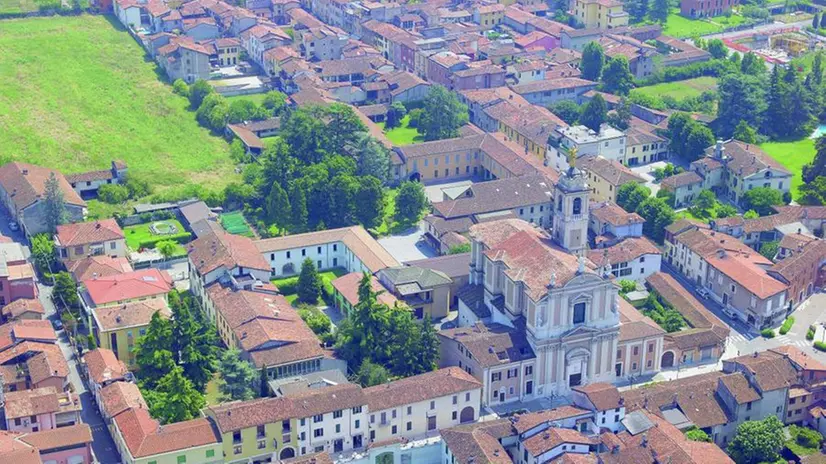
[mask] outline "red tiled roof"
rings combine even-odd
[[[403,405],[429,400],[482,388],[482,384],[476,379],[459,367],[449,367],[442,369],[406,378],[364,389],[364,393],[367,397],[370,411],[379,411]]]
[[[105,382],[124,378],[125,375],[128,371],[124,363],[118,359],[113,351],[103,348],[99,348],[86,353],[83,357],[85,363],[91,379],[98,384],[102,384]]]
[[[131,382],[117,381],[104,387],[100,390],[100,394],[103,410],[107,418],[115,417],[122,412],[132,408],[138,408],[149,409],[137,385]]]
[[[38,299],[30,299],[24,298],[13,301],[2,308],[2,314],[8,318],[14,319],[28,312],[44,315],[45,311],[43,306]]]
[[[236,267],[241,267],[258,270],[269,271],[270,266],[252,240],[246,237],[221,232],[217,232],[199,238],[191,242],[188,246],[189,257],[194,266],[200,274],[204,275],[222,266],[229,270]]]
[[[114,219],[103,219],[105,220],[58,225],[56,236],[60,246],[66,247],[90,244],[122,239],[125,238],[123,231]]]
[[[53,343],[57,340],[57,336],[49,321],[43,320],[20,320],[12,323],[12,335],[16,341],[26,340]]]
[[[167,294],[172,290],[172,280],[168,273],[154,268],[150,268],[111,276],[88,279],[82,282],[93,303],[98,306],[121,301]]]
[[[345,299],[353,306],[357,305],[359,301],[358,294],[358,290],[363,274],[358,272],[353,272],[344,275],[336,279],[331,283],[336,290],[340,292]],[[377,298],[378,302],[393,307],[398,301],[395,296],[384,288],[375,276],[371,276],[371,286],[373,291],[377,292],[381,292]]]
[[[91,430],[88,424],[81,423],[56,429],[46,430],[22,435],[19,439],[28,444],[35,447],[42,452],[46,452],[60,448],[67,448],[85,444],[90,444],[93,440]]]
[[[86,203],[79,196],[60,172],[27,163],[11,162],[0,167],[0,185],[6,192],[19,210],[27,207],[44,197],[45,193],[45,184],[53,172],[67,204],[86,207]]]
[[[134,271],[133,270],[127,258],[123,257],[119,257],[113,258],[109,256],[100,255],[72,261],[68,265],[68,269],[77,282],[98,277],[106,277],[126,273]]]
[[[116,426],[119,430],[129,451],[133,458],[143,458],[160,454],[182,451],[192,448],[220,443],[220,439],[209,420],[204,418],[199,418],[162,426],[155,420],[151,418],[147,409],[134,408],[117,415],[114,419]]]

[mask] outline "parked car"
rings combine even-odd
[[[734,310],[727,307],[723,307],[722,311],[725,315],[732,319],[738,319],[737,314]]]
[[[63,329],[65,327],[60,319],[53,319],[52,321],[52,325],[55,331],[58,331]]]
[[[13,231],[17,231],[19,230],[19,226],[17,222],[15,221],[10,221],[8,224],[10,230]]]
[[[705,299],[708,299],[710,295],[708,290],[706,288],[702,287],[698,287],[696,291],[697,294],[701,297]]]

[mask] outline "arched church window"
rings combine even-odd
[[[574,304],[573,313],[573,324],[581,324],[585,323],[586,303],[583,302]]]
[[[582,206],[582,202],[581,198],[575,198],[573,202],[573,215],[577,215],[581,214]]]

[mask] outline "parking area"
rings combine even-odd
[[[423,238],[424,232],[422,222],[417,227],[409,229],[399,234],[381,238],[378,241],[396,260],[403,263],[405,262],[428,258],[437,256],[438,254]]]
[[[652,196],[656,196],[660,188],[659,183],[655,183],[655,178],[651,173],[654,169],[666,167],[667,161],[657,161],[644,165],[631,167],[631,170],[638,175],[646,179],[646,187],[650,188]]]

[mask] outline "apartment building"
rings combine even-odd
[[[589,155],[577,159],[577,166],[585,172],[587,176],[589,186],[592,190],[591,200],[597,202],[602,202],[606,201],[616,203],[617,192],[621,186],[629,182],[640,184],[645,184],[645,179],[635,173],[621,162],[616,159],[609,159],[601,156]]]
[[[574,15],[581,24],[587,29],[591,28],[604,29],[611,29],[628,25],[629,15],[624,11],[622,2],[614,0],[574,0]]]
[[[84,354],[82,360],[82,366],[91,384],[91,391],[99,408],[102,406],[102,400],[101,391],[107,386],[116,382],[125,381],[127,376],[128,370],[124,362],[119,360],[113,351],[103,348],[97,348]]]
[[[223,449],[224,463],[245,463],[294,458],[298,455],[296,425],[294,404],[288,398],[262,398],[249,401],[225,403],[205,410],[205,414],[214,420],[220,435]]]
[[[159,298],[142,301],[135,301],[113,306],[97,307],[92,310],[91,317],[94,323],[92,332],[100,347],[111,351],[130,368],[136,368],[135,352],[135,344],[138,339],[146,334],[151,320],[155,313],[159,313],[163,318],[170,318],[172,314],[165,300]]]
[[[22,299],[31,300],[37,299],[39,292],[36,282],[36,277],[34,267],[29,261],[29,249],[13,241],[8,243],[0,243],[0,305],[6,305]]]
[[[127,252],[125,238],[123,231],[114,219],[107,219],[97,221],[58,225],[54,239],[55,243],[55,250],[60,259],[65,262],[77,260],[93,256],[105,255],[114,258],[126,256]]]
[[[384,269],[378,272],[377,276],[380,282],[399,300],[412,309],[414,316],[418,319],[438,320],[448,315],[451,298],[450,288],[453,280],[441,272],[414,266],[398,266]]]
[[[592,204],[590,208],[589,233],[594,243],[593,252],[597,252],[599,248],[613,245],[628,237],[642,237],[644,219],[637,213],[629,213],[614,203],[606,201],[599,203]]]
[[[618,309],[620,320],[620,326],[615,359],[613,363],[614,373],[618,379],[632,379],[653,375],[660,371],[664,342],[665,331],[651,319],[632,306],[622,298],[618,301]]]
[[[597,249],[593,249],[588,252],[588,258],[599,267],[609,268],[612,275],[619,279],[633,280],[642,283],[650,275],[660,270],[661,262],[661,253],[654,243],[646,237],[638,236],[634,237],[627,237],[612,244],[605,244]]]
[[[568,154],[575,149],[577,158],[595,156],[615,161],[621,164],[626,164],[626,149],[627,135],[607,124],[602,124],[598,132],[581,125],[558,128],[548,142],[548,161],[550,165],[561,171],[569,169]]]
[[[720,16],[731,10],[735,6],[739,5],[739,0],[681,0],[680,5],[680,13],[685,16],[691,18],[696,18]]]
[[[525,98],[528,102],[545,107],[564,100],[570,100],[578,102],[583,95],[589,91],[596,89],[597,83],[579,78],[571,77],[565,78],[549,79],[541,81],[530,82],[522,84],[512,85],[511,88],[514,92]]]
[[[60,428],[81,423],[81,409],[80,398],[73,393],[60,391],[51,386],[34,389],[10,392],[4,393],[4,404],[5,430],[13,432],[35,432]]]
[[[207,47],[186,36],[179,36],[171,39],[168,44],[157,49],[156,59],[160,66],[166,73],[170,81],[181,79],[190,84],[200,79],[208,80],[211,69],[209,61],[211,52]]]

